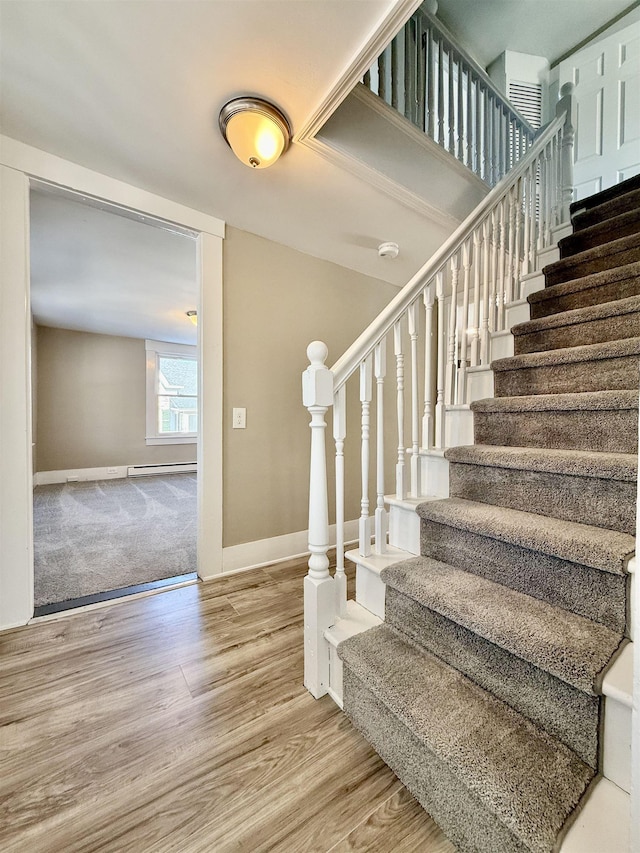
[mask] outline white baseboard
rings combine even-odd
[[[127,465],[122,466],[116,466],[72,469],[64,470],[38,472],[34,474],[34,486],[54,484],[79,481],[77,482],[123,478],[127,476]]]
[[[308,530],[297,532],[223,548],[223,574],[258,568],[275,563],[305,556],[309,554],[308,545]],[[353,520],[345,523],[345,540],[350,543],[358,539],[358,520]],[[335,525],[330,525],[330,546],[335,546]],[[221,576],[217,574],[201,579],[208,580]]]

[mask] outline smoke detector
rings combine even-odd
[[[398,257],[399,251],[399,247],[397,243],[393,242],[382,242],[378,247],[378,253],[379,257],[383,258],[387,258],[394,259]]]

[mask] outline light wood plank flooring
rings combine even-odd
[[[196,853],[260,851],[343,853],[350,851],[455,853],[454,848],[327,696],[317,702],[302,687],[302,580],[306,566],[297,562],[228,577],[45,622],[0,634],[0,849],[5,853],[70,853],[104,851],[147,853]]]

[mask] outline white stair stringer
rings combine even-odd
[[[631,790],[631,753],[633,666],[634,643],[627,643],[607,672],[603,680],[602,691],[604,697],[604,720],[602,746],[602,772],[604,777],[612,782],[628,794]]]
[[[580,809],[573,823],[561,843],[560,853],[630,853],[630,796],[607,778],[601,778],[593,784],[584,804]]]
[[[353,600],[348,600],[346,607],[346,613],[337,619],[334,625],[328,628],[324,633],[325,640],[327,641],[329,654],[329,682],[328,693],[337,705],[343,709],[343,665],[337,654],[337,646],[341,641],[364,631],[381,623],[381,619]]]
[[[380,619],[384,621],[385,607],[385,586],[380,577],[381,571],[388,566],[406,559],[412,558],[417,555],[403,549],[387,546],[385,553],[372,553],[368,556],[362,556],[357,549],[346,552],[345,557],[356,564],[356,602],[365,608]]]

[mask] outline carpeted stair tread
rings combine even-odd
[[[381,574],[384,583],[503,649],[584,692],[595,695],[599,692],[601,673],[622,640],[621,635],[602,625],[507,587],[428,557],[417,557],[385,568]]]
[[[384,624],[341,643],[337,650],[345,665],[345,710],[358,726],[365,719],[367,736],[420,800],[419,768],[434,756],[437,767],[442,766],[472,795],[482,813],[488,812],[516,838],[493,849],[550,853],[566,819],[577,804],[595,773],[573,751],[435,656],[406,641],[388,626]],[[407,762],[396,758],[394,746],[398,741],[398,732],[411,733],[420,753],[417,772],[403,776],[402,768]],[[492,849],[481,829],[474,841],[474,826],[467,826],[452,838],[466,850]],[[375,697],[383,713],[374,715],[368,696]]]
[[[640,189],[640,173],[619,183],[570,204],[570,217],[572,221],[575,215],[583,211],[598,208],[605,204],[619,199],[628,193]]]
[[[566,521],[508,508],[457,498],[447,498],[419,504],[417,511],[422,519],[493,539],[536,552],[613,574],[625,574],[629,559],[635,551],[635,538],[627,534],[589,525]]]
[[[538,393],[552,394],[621,389],[634,390],[638,384],[638,369],[640,365],[640,337],[589,344],[525,353],[491,362],[494,373],[494,393],[495,397],[530,395]]]
[[[496,360],[491,363],[491,367],[494,372],[517,370],[524,368],[539,367],[566,364],[577,362],[589,362],[607,359],[618,358],[640,354],[640,336],[602,342],[531,353],[524,353],[514,356]],[[634,387],[639,383],[635,382]]]
[[[637,483],[638,465],[638,458],[636,454],[597,452],[576,450],[486,445],[460,446],[447,449],[444,455],[448,462],[523,470]]]
[[[514,337],[515,355],[624,339],[640,335],[640,296],[632,296],[624,299],[569,310],[515,325],[511,330]]]
[[[558,243],[561,258],[566,258],[576,253],[596,246],[600,246],[614,239],[636,233],[640,230],[640,206],[630,210],[616,215],[588,226],[561,239]]]
[[[549,412],[560,411],[612,411],[630,409],[636,409],[638,405],[638,391],[628,390],[606,390],[608,391],[539,395],[526,395],[514,397],[489,398],[471,402],[471,410],[479,413],[526,412],[545,411]]]
[[[559,260],[543,268],[547,285],[552,285],[582,276],[610,269],[640,260],[640,232],[611,241],[607,244],[589,249]]]
[[[527,321],[514,325],[511,329],[512,334],[516,336],[583,323],[591,322],[595,320],[616,317],[621,315],[640,312],[640,295],[614,301],[565,311],[550,316]],[[637,327],[640,334],[640,320]]]
[[[640,187],[627,192],[622,195],[608,201],[606,201],[588,209],[577,212],[571,217],[574,231],[580,231],[597,223],[612,219],[618,215],[634,209],[640,208]]]
[[[579,308],[640,294],[640,261],[622,265],[616,268],[583,276],[546,287],[529,295],[527,299],[531,307],[532,319],[575,308]]]

